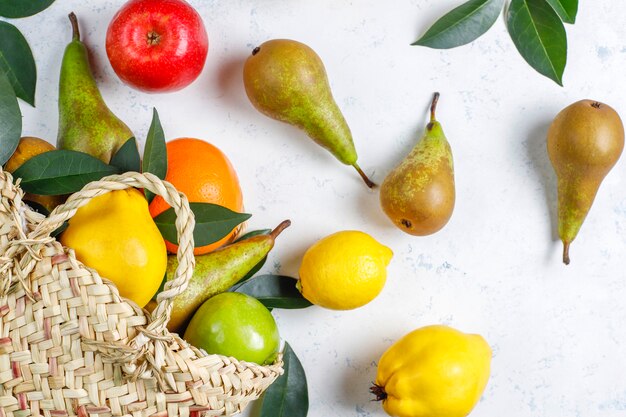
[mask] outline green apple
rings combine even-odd
[[[278,353],[280,342],[279,332],[275,320],[267,308],[260,302],[254,298],[244,294],[227,292],[215,296],[204,302],[194,315],[184,335],[185,340],[195,346],[203,349],[208,353],[234,357],[239,360],[261,364],[268,364],[274,362]]]

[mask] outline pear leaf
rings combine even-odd
[[[30,48],[27,41],[19,30],[14,26],[6,22],[0,21],[0,64],[0,72],[4,72],[8,78],[12,86],[17,97],[23,100],[32,106],[35,104],[35,92],[37,77],[36,65]]]
[[[111,159],[110,165],[117,167],[122,172],[140,172],[141,168],[141,162],[136,141],[134,137],[126,141],[119,149]]]
[[[522,56],[535,70],[562,86],[562,78],[566,66],[567,54],[567,41],[565,29],[559,16],[545,0],[512,0],[509,7],[507,24],[510,35],[515,45]]]
[[[55,0],[0,0],[0,16],[11,18],[20,18],[32,16],[48,8]]]
[[[237,213],[219,205],[208,203],[197,203],[191,202],[190,206],[195,216],[194,241],[196,247],[204,246],[217,242],[229,234],[237,226],[251,217],[251,214]],[[176,216],[172,207],[154,218],[155,223],[166,240],[177,245],[178,241],[177,231],[175,224]]]
[[[24,163],[13,174],[15,178],[21,178],[20,185],[24,191],[35,194],[46,195],[62,195],[77,192],[90,182],[99,180],[105,176],[115,174],[120,172],[118,168],[106,164],[93,156],[81,152],[66,150],[53,150],[35,156]]]
[[[285,346],[283,352],[284,372],[267,390],[263,396],[260,417],[306,417],[308,413],[309,405],[308,387],[304,368],[289,343],[285,342]]]
[[[547,1],[557,13],[564,23],[573,24],[575,23],[578,10],[578,0],[547,0]]]
[[[1,70],[0,72],[0,165],[4,165],[11,157],[19,144],[22,128],[22,117],[17,98],[8,78]]]
[[[503,8],[504,0],[470,0],[446,14],[433,24],[422,37],[412,44],[438,49],[448,49],[467,44],[475,40],[489,30],[496,21]]]
[[[167,172],[167,151],[165,137],[156,108],[154,108],[152,122],[148,133],[144,150],[143,161],[143,172],[152,173],[161,179],[165,179]],[[154,197],[154,194],[146,190],[145,195],[150,203]]]

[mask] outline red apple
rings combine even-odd
[[[185,0],[130,0],[118,11],[109,25],[106,38],[106,51],[111,64],[115,72],[124,82],[133,87],[146,92],[168,92],[180,90],[188,85],[198,77],[204,66],[208,50],[208,37],[200,15]]]

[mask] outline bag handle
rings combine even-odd
[[[142,188],[162,197],[174,210],[177,216],[176,225],[179,246],[177,254],[178,264],[173,280],[168,280],[165,284],[164,290],[157,295],[157,306],[152,314],[152,320],[146,328],[149,333],[161,334],[165,329],[169,320],[173,304],[173,299],[186,289],[195,267],[193,232],[195,224],[194,214],[191,210],[186,196],[169,183],[150,173],[127,172],[123,174],[107,176],[98,181],[89,183],[80,191],[71,195],[65,203],[56,207],[47,218],[37,225],[34,231],[29,234],[32,239],[46,237],[74,215],[79,208],[85,205],[94,198],[112,191],[133,188]]]

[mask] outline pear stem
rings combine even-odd
[[[570,259],[569,252],[570,242],[563,242],[563,262],[565,265],[569,265],[570,263]]]
[[[362,170],[356,162],[353,166],[359,174],[363,180],[370,189],[376,187],[376,184],[372,181],[369,178]]]
[[[436,119],[435,114],[438,102],[440,97],[440,93],[435,91],[431,105],[430,112],[431,112],[430,121],[435,123]]]
[[[273,239],[276,239],[285,229],[291,225],[291,221],[290,220],[286,220],[282,222],[268,235]]]
[[[74,12],[71,12],[68,16],[72,26],[72,30],[73,34],[72,34],[74,42],[75,41],[80,41],[80,34],[78,22],[77,17]]]

